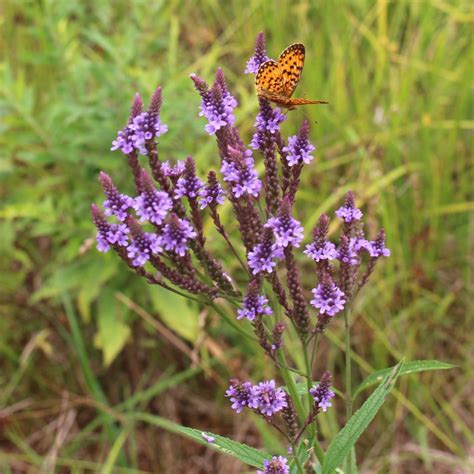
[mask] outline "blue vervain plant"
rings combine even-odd
[[[335,213],[342,224],[338,242],[329,241],[330,216],[321,215],[302,253],[314,262],[313,298],[309,300],[302,285],[296,257],[304,239],[304,229],[297,219],[294,207],[303,168],[312,161],[315,147],[310,141],[310,127],[304,120],[298,133],[285,140],[280,131],[280,124],[288,117],[263,98],[259,98],[259,110],[250,147],[246,146],[235,125],[236,100],[229,91],[222,69],[218,69],[212,86],[196,75],[190,76],[201,98],[200,115],[206,119],[205,131],[216,138],[221,165],[220,176],[213,170],[209,171],[206,184],[197,175],[193,157],[173,164],[159,159],[157,141],[168,129],[160,120],[161,88],[156,90],[145,112],[138,93],[133,102],[128,123],[113,142],[112,150],[121,150],[127,157],[137,195],[132,197],[120,193],[109,176],[101,172],[99,178],[106,196],[102,210],[93,203],[92,217],[97,229],[97,249],[103,253],[113,249],[130,268],[149,282],[214,308],[227,321],[247,319],[251,324],[258,344],[280,374],[284,384],[279,386],[275,380],[254,382],[233,378],[226,393],[235,412],[252,411],[277,430],[288,444],[288,454],[273,456],[208,432],[201,432],[203,442],[260,469],[260,473],[320,472],[330,473],[343,463],[346,473],[355,472],[354,445],[380,407],[399,374],[414,371],[412,366],[400,364],[371,383],[381,383],[354,416],[350,344],[351,305],[381,258],[389,256],[383,229],[371,240],[364,233],[362,211],[356,206],[354,192],[348,192],[342,205]],[[316,367],[318,341],[335,317],[343,317],[345,324],[345,386],[342,391],[332,387],[332,375],[322,367]],[[209,248],[204,231],[203,216],[206,212],[232,253],[246,278],[242,285],[225,270]],[[324,451],[320,443],[317,418],[330,408],[336,393],[345,399],[347,423]],[[227,201],[231,204],[238,226],[240,242],[236,243],[220,220],[219,208]],[[267,58],[264,37],[261,32],[257,37],[255,54],[249,61],[245,72],[253,74]],[[293,359],[284,344],[295,333],[304,362],[304,371],[291,366]],[[265,172],[262,180],[255,169],[255,160],[263,158]],[[447,364],[434,361],[424,364],[423,369],[448,368]],[[236,311],[228,314],[218,300],[226,300]],[[184,427],[181,432],[196,439],[195,431]],[[148,170],[140,160],[141,154],[147,158]],[[319,382],[313,381],[313,374],[319,375]],[[241,257],[242,245],[247,258]]]

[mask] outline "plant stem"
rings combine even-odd
[[[345,397],[346,407],[346,424],[347,424],[352,415],[352,384],[351,375],[350,334],[350,309],[346,308],[344,312],[345,330],[345,389],[346,393]],[[352,474],[352,452],[349,453],[346,459],[346,470],[347,474]]]
[[[282,351],[278,351],[277,356],[280,363],[279,367],[281,374],[289,393],[292,400],[295,405],[296,411],[301,422],[303,423],[306,418],[305,410],[300,397],[298,393],[296,385],[291,372],[287,369],[288,365],[286,358]]]
[[[312,377],[313,365],[313,359],[314,351],[310,360],[308,350],[308,345],[306,340],[303,344],[303,350],[305,363],[306,373],[307,374],[306,379],[307,385],[308,417],[311,413],[314,401],[312,396],[310,393],[313,383]],[[309,425],[310,432],[310,436],[313,441],[312,445],[314,446],[316,455],[322,465],[324,458],[324,453],[321,447],[317,438],[316,424],[316,420],[312,420],[314,421]]]
[[[293,453],[295,462],[297,467],[298,471],[299,474],[304,474],[304,471],[303,466],[302,466],[297,454],[297,448],[295,444],[293,443],[291,443]]]

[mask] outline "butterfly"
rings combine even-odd
[[[326,104],[329,102],[318,100],[311,100],[300,98],[291,98],[297,86],[300,79],[304,64],[305,56],[305,46],[301,43],[294,43],[286,48],[280,55],[277,62],[271,59],[261,64],[257,72],[255,82],[258,97],[266,99],[282,107],[292,110],[295,106],[309,104]]]

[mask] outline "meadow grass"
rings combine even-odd
[[[353,344],[354,378],[359,381],[373,370],[396,364],[399,359],[437,359],[459,365],[458,369],[403,378],[357,449],[362,472],[453,472],[455,467],[468,470],[468,448],[474,442],[468,414],[469,383],[473,375],[471,342],[474,238],[473,161],[473,8],[469,1],[369,1],[345,2],[245,1],[70,2],[62,1],[23,2],[4,0],[2,10],[0,109],[2,203],[0,207],[1,283],[0,354],[1,472],[20,472],[36,469],[76,472],[240,472],[241,466],[167,433],[134,415],[146,412],[227,435],[240,433],[248,444],[278,449],[281,441],[260,422],[254,430],[247,421],[233,417],[222,396],[228,380],[234,372],[271,376],[265,363],[257,360],[255,346],[221,323],[215,314],[146,284],[127,271],[114,255],[100,255],[95,249],[88,205],[102,200],[97,172],[104,169],[124,191],[132,190],[124,157],[109,151],[111,141],[127,119],[129,104],[136,90],[147,98],[158,84],[163,86],[162,119],[171,129],[159,145],[164,159],[183,159],[191,153],[200,171],[219,165],[215,145],[203,131],[204,121],[197,116],[199,101],[188,75],[195,72],[210,81],[218,65],[224,69],[230,89],[238,96],[237,123],[249,140],[257,107],[251,76],[242,74],[258,31],[265,31],[269,55],[276,56],[293,41],[305,42],[307,54],[303,77],[296,93],[300,97],[329,100],[329,106],[305,107],[290,113],[282,131],[292,134],[306,116],[310,121],[317,160],[304,170],[297,208],[307,230],[322,212],[333,212],[347,190],[352,189],[369,217],[369,231],[384,226],[392,256],[381,265],[355,307]],[[322,347],[325,362],[341,381],[343,358],[343,325],[334,325]],[[336,433],[343,418],[333,409],[323,421],[322,432],[326,438]],[[238,266],[221,246],[224,268]],[[303,277],[306,288],[312,287],[310,270]],[[230,207],[222,218],[232,224]]]

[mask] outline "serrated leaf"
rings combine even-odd
[[[164,429],[171,432],[185,436],[201,444],[225,454],[230,455],[249,465],[259,468],[263,468],[263,461],[266,459],[271,459],[272,455],[249,446],[232,440],[228,438],[209,432],[182,426],[164,418],[146,413],[131,414],[131,419],[146,422]],[[210,444],[203,438],[203,433],[208,436],[212,436],[215,440]]]
[[[160,318],[169,328],[185,339],[191,342],[195,342],[199,332],[198,308],[185,298],[158,286],[151,286],[149,292],[154,308],[159,312]]]
[[[322,474],[331,474],[344,460],[361,435],[375,416],[393,387],[403,365],[403,362],[399,362],[385,377],[380,385],[365,402],[360,409],[355,412],[348,422],[334,438],[327,450],[323,465]]]
[[[99,311],[97,316],[98,320],[98,329],[94,339],[94,343],[97,348],[101,349],[103,356],[103,363],[105,367],[109,366],[122,349],[127,341],[130,334],[130,329],[123,321],[125,307],[119,305],[112,291],[107,290],[102,293],[99,303]],[[118,316],[120,313],[120,319]]]
[[[457,366],[435,360],[417,360],[419,361],[406,362],[404,363],[399,375],[404,375],[419,372],[433,370],[444,370],[456,367]],[[392,368],[382,369],[374,372],[367,377],[357,388],[354,393],[354,397],[367,388],[373,385],[380,383],[384,378],[388,374],[393,370],[393,366]]]

